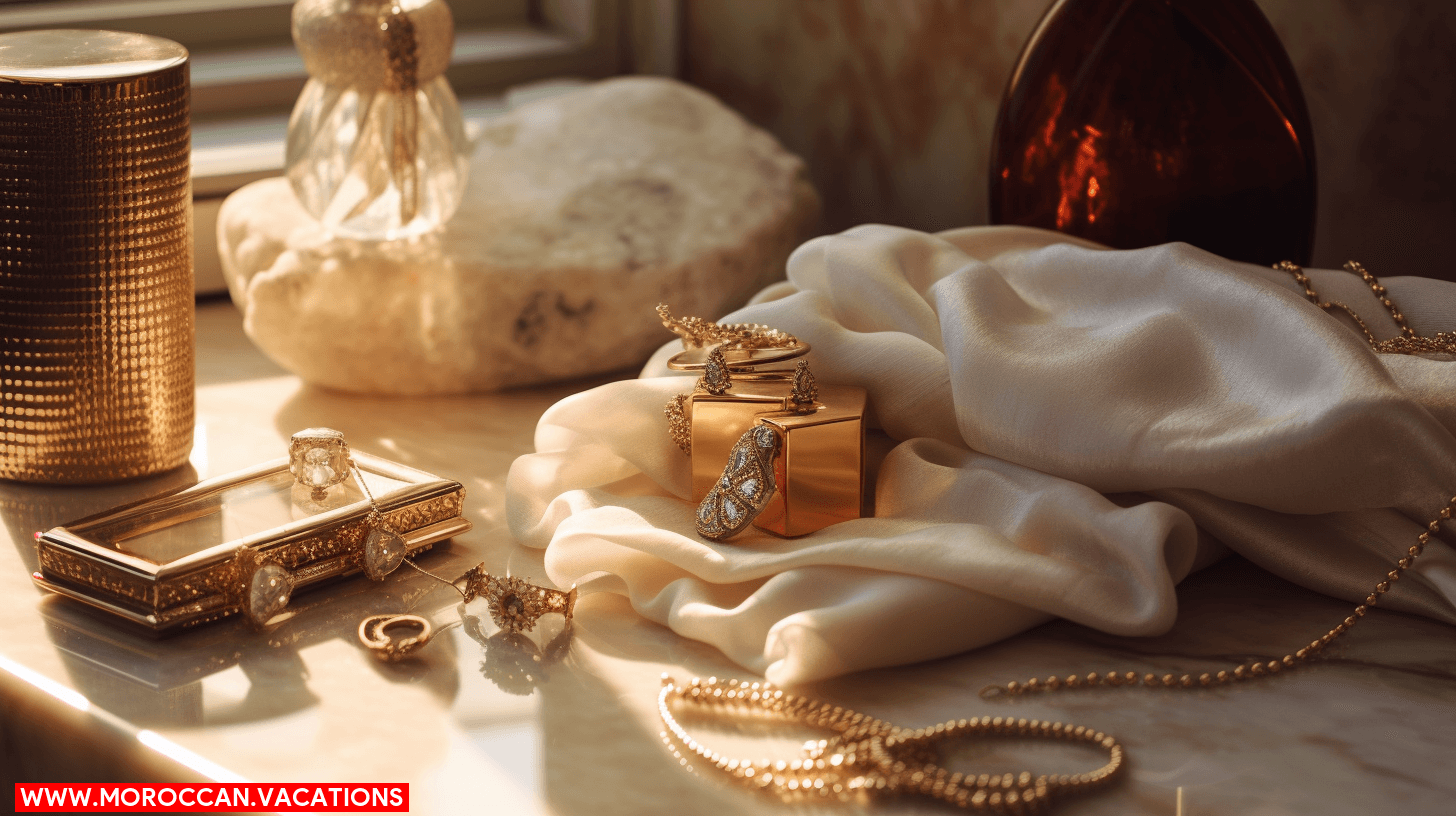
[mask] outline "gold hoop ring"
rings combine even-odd
[[[362,619],[358,628],[358,639],[378,659],[391,663],[400,661],[428,643],[434,633],[434,628],[430,621],[423,617],[411,614],[375,614]],[[397,626],[414,626],[420,628],[420,633],[396,639],[386,631]]]

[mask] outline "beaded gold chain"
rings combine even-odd
[[[1099,686],[1139,685],[1170,688],[1221,685],[1277,673],[1310,660],[1332,642],[1356,625],[1423,552],[1432,535],[1438,533],[1442,521],[1450,520],[1456,501],[1454,496],[1420,535],[1396,565],[1353,612],[1329,631],[1306,646],[1277,660],[1246,662],[1237,666],[1231,671],[1226,670],[1194,676],[1190,674],[1179,675],[1112,671],[1105,674],[1069,675],[1064,679],[1053,675],[1045,679],[1033,678],[1023,683],[1013,681],[1003,685],[988,686],[981,692],[984,697],[1006,694],[1016,695],[1032,692]]]
[[[1420,336],[1406,323],[1404,315],[1389,297],[1387,288],[1359,262],[1352,260],[1344,263],[1344,270],[1360,275],[1375,296],[1390,313],[1401,332],[1402,336],[1382,341],[1377,340],[1364,321],[1351,307],[1341,301],[1323,301],[1313,287],[1311,281],[1300,266],[1287,260],[1274,265],[1275,269],[1290,272],[1298,284],[1304,288],[1304,294],[1312,303],[1327,311],[1341,310],[1353,320],[1362,332],[1371,348],[1377,353],[1400,354],[1414,354],[1433,353],[1456,354],[1456,334],[1441,332],[1429,337]]]
[[[920,729],[905,729],[855,711],[780,690],[767,683],[695,678],[682,687],[665,673],[657,703],[666,730],[660,735],[682,765],[692,771],[692,760],[725,773],[742,784],[778,795],[782,799],[865,801],[890,795],[919,793],[972,811],[1033,813],[1050,804],[1053,797],[1092,790],[1112,780],[1124,766],[1124,749],[1111,735],[1081,726],[997,716],[955,720]],[[1108,761],[1101,767],[1082,774],[1058,775],[953,773],[939,765],[938,743],[967,736],[1015,737],[1084,743],[1107,751]],[[728,713],[754,715],[836,731],[835,738],[808,742],[803,759],[750,761],[726,757],[696,741],[676,719],[672,708],[691,705]]]

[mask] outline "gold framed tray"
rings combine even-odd
[[[366,539],[382,525],[404,539],[404,556],[412,556],[472,527],[462,515],[465,491],[461,484],[370,455],[353,452],[354,472],[323,492],[297,482],[287,457],[202,482],[181,490],[78,520],[36,535],[40,570],[31,576],[37,585],[160,634],[243,612],[261,625],[281,611],[296,591],[363,570]]]

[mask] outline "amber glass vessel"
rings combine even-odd
[[[1306,264],[1312,247],[1315,218],[1315,157],[1308,112],[1293,68],[1272,27],[1252,0],[1057,0],[1047,12],[1023,50],[1002,101],[993,142],[990,181],[991,222],[1052,228],[1124,249],[1181,240],[1230,258],[1264,264],[1286,259]]]

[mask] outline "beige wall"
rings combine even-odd
[[[1048,3],[1044,0],[684,0],[684,75],[768,129],[807,160],[825,203],[825,230],[836,231],[867,220],[933,230],[986,222],[988,149],[1000,96],[1021,47]],[[1259,0],[1297,66],[1314,124],[1320,188],[1315,263],[1328,267],[1356,257],[1380,274],[1419,274],[1456,279],[1456,12],[1453,0]]]

